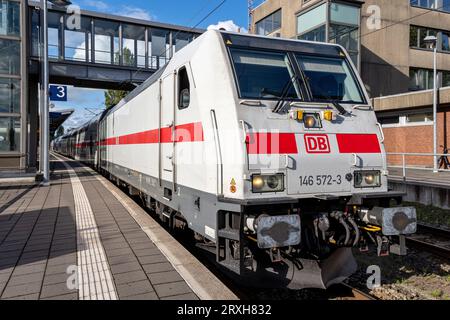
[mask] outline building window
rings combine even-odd
[[[335,43],[343,46],[348,52],[354,64],[358,67],[359,44],[360,7],[348,5],[340,3],[325,3],[298,16],[297,21],[298,39],[315,41]],[[327,19],[327,9],[329,12],[329,19]],[[326,37],[328,27],[328,40]]]
[[[390,127],[411,126],[416,126],[431,125],[433,122],[433,112],[425,112],[421,111],[417,112],[405,113],[397,115],[378,115],[378,120],[382,125],[384,127]]]
[[[281,9],[278,10],[255,24],[256,29],[256,33],[260,35],[267,35],[281,28],[282,22]]]
[[[433,71],[428,69],[421,69],[411,68],[410,71],[410,84],[409,89],[412,91],[425,90],[433,88]]]
[[[450,51],[449,39],[450,33],[445,31],[441,30],[432,29],[418,26],[410,26],[410,47],[413,48],[427,49],[431,50],[428,46],[424,41],[427,36],[433,36],[437,37],[437,47],[438,51]]]
[[[170,42],[170,31],[165,30],[161,29],[151,28],[151,44],[149,41],[149,66],[156,69],[162,67],[168,62],[171,57]]]
[[[48,12],[48,54],[49,58],[59,59],[60,55],[60,43],[61,35],[60,35],[62,15],[56,12]]]
[[[81,17],[81,24],[79,29],[72,30],[68,29],[67,22],[64,32],[64,59],[69,60],[82,61],[86,62],[91,62],[91,58],[90,49],[92,45],[91,19],[85,17]]]
[[[450,37],[450,33],[444,32],[442,32],[441,35],[441,41],[442,45],[441,50],[444,51],[450,51],[450,40],[449,42]]]
[[[444,71],[442,75],[442,87],[450,87],[450,72],[448,71]]]
[[[0,74],[15,75],[20,75],[20,42],[15,40],[0,39]]]
[[[297,17],[297,32],[300,38],[305,34],[309,33],[311,31],[317,30],[321,27],[326,25],[327,15],[327,4],[325,3],[313,9],[302,14]],[[325,35],[322,37],[325,38]]]
[[[126,24],[122,24],[122,46],[123,65],[130,66],[145,67],[145,27],[141,26]]]
[[[193,40],[193,35],[186,32],[178,32],[174,40],[174,52],[177,52],[184,47]]]
[[[94,40],[95,50],[95,63],[115,64],[119,64],[120,60],[119,28],[119,23],[109,21],[105,20],[96,19],[94,20],[95,30]]]
[[[410,71],[410,88],[409,86],[410,91],[426,90],[433,89],[434,85],[433,78],[433,69],[411,68]],[[438,87],[446,87],[450,86],[450,71],[438,71]]]
[[[416,123],[429,122],[433,122],[433,114],[431,113],[420,113],[418,114],[412,114],[406,115],[406,123]]]
[[[20,80],[14,79],[0,78],[0,113],[20,113]]]
[[[298,36],[298,39],[311,41],[322,42],[326,42],[326,29],[325,25],[323,25],[306,33],[302,35]]]
[[[410,0],[411,5],[414,6],[436,10],[447,12],[450,12],[450,0]]]
[[[399,124],[399,117],[397,116],[389,116],[387,117],[379,117],[378,120],[383,126],[388,125],[394,125]]]
[[[0,117],[0,152],[15,152],[20,150],[20,118],[16,117]]]
[[[0,0],[0,35],[15,36],[20,36],[20,2],[17,2],[5,0]]]
[[[355,66],[358,66],[359,44],[359,34],[360,12],[360,8],[336,3],[330,3],[330,19],[329,42],[342,45],[348,52]]]

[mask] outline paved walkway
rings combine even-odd
[[[406,182],[409,184],[414,184],[448,188],[450,188],[450,171],[441,171],[435,174],[432,170],[426,169],[412,169],[408,168],[406,171]],[[403,173],[402,168],[389,167],[389,180],[396,181],[403,181]]]
[[[0,299],[195,299],[237,299],[234,295],[213,275],[131,200],[104,178],[74,161],[57,161],[53,160],[52,182],[50,186],[22,183],[0,185]]]

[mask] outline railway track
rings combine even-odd
[[[366,301],[371,300],[377,300],[377,298],[366,293],[346,283],[340,283],[329,288],[326,292],[329,298],[333,300],[362,300]]]
[[[450,261],[450,231],[448,230],[438,228],[423,224],[418,224],[417,233],[411,236],[406,237],[406,243],[411,247],[421,250],[429,252],[433,254],[441,257]]]

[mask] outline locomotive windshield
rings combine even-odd
[[[300,95],[297,92],[297,85],[292,85],[295,75],[289,61],[287,53],[279,53],[258,51],[238,49],[231,49],[231,53],[234,64],[238,84],[240,91],[241,97],[253,99],[276,99],[285,94],[287,99],[299,99]]]
[[[235,74],[239,92],[241,98],[254,99],[281,99],[319,102],[364,103],[364,98],[353,73],[348,63],[344,57],[333,57],[293,54],[286,52],[279,52],[234,48],[230,48],[231,57],[234,65]],[[300,74],[296,74],[294,70],[301,70]],[[292,64],[297,64],[298,68],[294,68]]]
[[[317,57],[296,55],[297,60],[304,73],[314,101],[335,101],[343,103],[363,103],[364,100],[353,75],[346,60],[342,58]]]

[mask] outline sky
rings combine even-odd
[[[196,26],[203,29],[224,27],[228,30],[236,31],[239,27],[244,33],[247,29],[248,23],[248,17],[247,0],[226,0],[222,6],[202,22],[199,24],[212,10],[224,0],[109,0],[72,0],[73,4],[79,5],[81,9],[119,15],[160,22],[185,26],[192,27]],[[104,107],[104,91],[82,88],[68,87],[68,102],[52,102],[54,105],[52,110],[71,109],[75,109],[74,113],[64,124],[64,128],[76,127],[87,121],[95,114],[100,112]],[[256,5],[263,0],[256,0]]]

